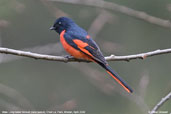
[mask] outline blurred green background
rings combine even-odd
[[[171,55],[169,54],[151,57],[144,60],[133,60],[129,62],[123,62],[119,61],[115,62],[109,62],[112,68],[116,70],[120,75],[134,90],[134,94],[128,94],[117,84],[110,77],[105,71],[97,65],[90,63],[66,63],[51,61],[30,59],[32,58],[17,57],[13,55],[8,55],[0,54],[0,110],[38,110],[55,110],[59,111],[68,110],[72,110],[86,111],[87,114],[147,114],[161,98],[165,96],[171,89]],[[14,49],[25,50],[42,54],[59,55],[67,55],[59,43],[59,35],[53,31],[49,30],[50,26],[54,23],[55,19],[61,16],[67,16],[72,18],[77,23],[91,34],[100,47],[105,56],[113,54],[118,55],[125,55],[134,54],[151,51],[159,49],[171,48],[171,29],[164,28],[118,12],[93,7],[55,2],[44,0],[0,0],[0,46]],[[171,19],[171,0],[107,0],[108,2],[112,2],[129,7],[133,9],[145,12],[153,16],[168,20]],[[169,101],[158,110],[171,112],[171,102]]]

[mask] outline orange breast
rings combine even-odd
[[[80,51],[76,49],[71,46],[66,42],[64,37],[65,31],[65,30],[61,32],[60,36],[60,40],[64,48],[68,53],[76,58],[79,58],[89,60],[93,60],[91,58]]]

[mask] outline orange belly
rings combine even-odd
[[[60,36],[60,40],[63,46],[66,51],[67,52],[71,55],[76,58],[89,60],[92,61],[92,59],[91,58],[80,51],[76,49],[71,46],[66,42],[64,37],[65,31],[65,30],[61,32]]]

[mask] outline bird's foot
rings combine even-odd
[[[64,58],[71,59],[75,58],[74,57],[70,55],[65,55]]]

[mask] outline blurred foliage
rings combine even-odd
[[[147,113],[145,109],[136,103],[134,95],[140,96],[151,110],[157,102],[171,90],[170,67],[171,69],[171,54],[156,56],[142,60],[135,60],[128,62],[110,62],[111,67],[117,71],[134,89],[133,95],[128,95],[119,85],[113,84],[116,85],[117,90],[107,94],[100,89],[96,83],[96,80],[92,81],[93,76],[89,76],[72,65],[79,66],[87,66],[96,72],[96,71],[106,72],[96,65],[84,63],[63,63],[40,60],[36,60],[29,58],[20,59],[12,61],[3,62],[4,57],[8,57],[1,54],[0,61],[1,59],[0,70],[0,83],[14,90],[23,96],[31,105],[31,109],[38,110],[47,110],[56,107],[55,110],[61,110],[65,109],[72,110],[84,110],[88,114],[111,114],[115,113],[120,114],[143,114]],[[28,48],[59,42],[59,35],[56,33],[49,30],[49,28],[53,23],[56,18],[63,15],[53,12],[53,8],[65,13],[74,20],[82,27],[88,30],[92,23],[100,13],[102,9],[86,6],[68,4],[56,2],[49,2],[41,0],[0,0],[0,20],[6,20],[9,24],[5,27],[0,27],[0,43],[2,47],[17,49],[21,49]],[[105,24],[105,25],[97,35],[95,39],[100,46],[105,55],[115,54],[118,55],[122,55],[133,54],[150,51],[158,49],[171,48],[171,33],[170,29],[163,28],[135,18],[113,11],[108,11],[114,18],[114,20]],[[127,6],[136,10],[144,11],[153,16],[169,20],[171,17],[171,13],[168,9],[168,5],[171,4],[170,0],[108,0],[108,1]],[[17,106],[25,110],[29,110],[28,107],[16,102],[15,97],[15,93],[13,98],[10,98],[7,94],[9,90],[2,91],[0,85],[0,110],[8,110],[12,105]],[[118,45],[123,48],[116,49],[110,52],[105,52],[101,43],[106,41],[111,42]],[[142,90],[140,86],[140,82],[145,73],[147,78],[147,87],[145,88],[144,95],[140,94]],[[161,110],[171,112],[170,106],[171,102],[169,101],[159,109]],[[111,78],[106,73],[106,80],[110,81]],[[64,105],[68,102],[72,105],[70,108],[65,108],[69,105]],[[66,54],[63,50],[60,55],[64,55]]]

